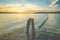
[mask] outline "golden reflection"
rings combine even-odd
[[[25,19],[25,21],[30,18],[34,18],[36,20],[45,14],[40,15],[42,14],[38,15],[40,14],[19,14],[19,18],[20,22],[24,21]]]

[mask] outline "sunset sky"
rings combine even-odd
[[[51,8],[49,7],[54,8],[60,9],[60,0],[0,0],[0,8],[3,8],[1,7],[6,8],[10,8],[14,9],[19,8],[16,10],[20,9],[23,10],[24,9],[28,10],[33,9],[37,9],[41,8],[42,9],[47,8]]]

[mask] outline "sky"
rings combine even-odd
[[[12,6],[14,5],[15,8],[15,5],[18,6],[24,5],[23,6],[26,4],[28,4],[30,6],[29,4],[34,5],[40,7],[44,7],[45,8],[49,7],[56,8],[60,9],[60,0],[0,0],[0,7],[3,6],[9,6],[9,5]],[[11,4],[12,4],[13,5],[11,5]],[[8,4],[8,5],[7,5],[7,4]]]

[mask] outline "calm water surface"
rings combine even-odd
[[[36,35],[40,35],[36,38],[39,39],[39,36],[41,40],[42,40],[46,39],[47,40],[51,40],[49,38],[51,37],[55,34],[59,34],[60,36],[60,14],[56,13],[57,14],[50,13],[52,14],[0,14],[0,33],[2,33],[2,31],[5,32],[13,32],[15,30],[19,30],[17,29],[22,28],[23,32],[22,30],[22,33],[25,33],[26,30],[26,23],[29,18],[33,18],[34,20],[36,30],[38,30],[39,34]],[[38,28],[39,24],[40,26],[42,22],[43,24],[44,19],[45,21],[47,17],[49,18],[48,19],[46,23],[44,24],[42,28]],[[25,34],[23,35],[27,36]],[[48,15],[49,16],[47,16],[47,15]],[[21,33],[21,35],[22,35],[22,34]],[[44,38],[45,39],[43,39],[43,38]],[[48,38],[47,38],[47,37],[48,37]]]

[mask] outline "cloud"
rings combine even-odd
[[[11,8],[22,8],[33,9],[39,9],[40,7],[36,5],[29,3],[25,3],[27,4],[0,4],[0,7]]]
[[[16,8],[21,6],[21,4],[0,4],[0,7],[12,8]]]
[[[59,6],[55,4],[60,0],[52,0],[50,5],[48,6],[54,8],[58,7]]]
[[[15,10],[20,12],[25,11],[32,10],[36,10],[40,9],[40,7],[36,5],[29,3],[25,3],[27,4],[0,4],[0,8],[7,10]]]
[[[32,10],[35,11],[44,11],[48,10],[48,11],[52,9],[50,8],[43,8],[39,6],[29,3],[25,3],[27,4],[0,4],[0,8],[4,10],[12,10],[10,11],[15,10],[19,12],[28,11]],[[57,4],[56,6],[58,6]]]
[[[29,4],[25,4],[28,9],[32,10],[36,10],[43,9],[38,6],[30,3]]]
[[[30,10],[35,10],[40,9],[40,7],[36,5],[29,3],[25,3],[27,4],[0,4],[0,7],[11,8],[18,8]]]
[[[0,10],[4,11],[8,10],[6,11],[12,11],[10,12],[14,11],[17,12],[15,11],[19,12],[20,10],[20,12],[24,11],[20,8],[21,6],[21,4],[0,4]]]

